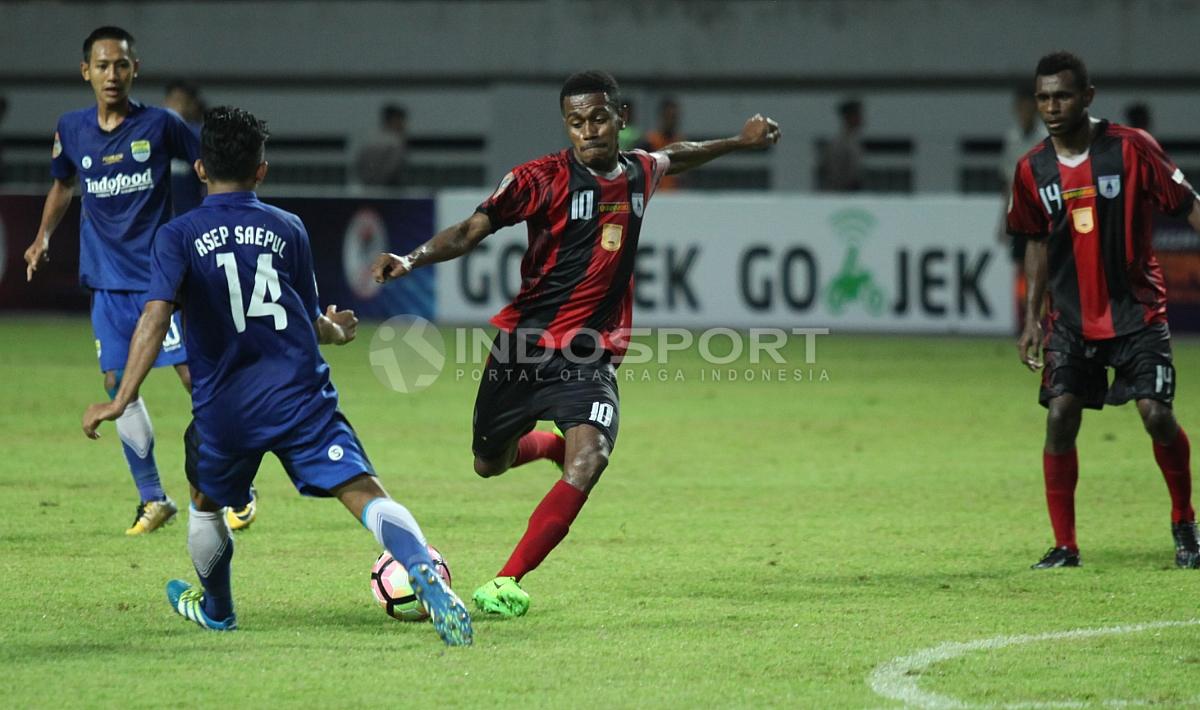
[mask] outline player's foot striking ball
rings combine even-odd
[[[522,616],[527,612],[530,604],[530,597],[513,577],[498,577],[481,586],[474,592],[473,599],[477,608],[485,613],[494,614],[510,618]]]
[[[1197,526],[1195,522],[1187,521],[1172,524],[1172,533],[1176,548],[1176,555],[1175,559],[1177,567],[1189,569],[1200,569],[1200,542],[1198,542]]]
[[[709,141],[678,141],[653,152],[620,150],[618,136],[629,114],[615,79],[604,71],[586,71],[571,75],[561,87],[558,108],[570,147],[514,167],[470,217],[443,230],[407,255],[381,254],[371,269],[377,283],[403,277],[413,269],[461,257],[498,229],[526,222],[530,242],[521,264],[523,279],[519,294],[490,321],[499,328],[480,383],[473,416],[474,471],[479,476],[493,479],[513,467],[544,459],[562,467],[562,476],[534,509],[524,533],[496,577],[510,580],[486,584],[475,593],[476,603],[487,612],[519,617],[528,609],[528,595],[516,584],[562,542],[608,463],[618,433],[620,414],[616,369],[628,347],[634,297],[632,282],[644,212],[666,175],[682,173],[731,152],[769,148],[781,138],[777,123],[759,114],[748,119],[737,136]],[[534,429],[539,421],[553,421],[565,437]]]
[[[444,642],[450,646],[460,646],[471,645],[473,641],[473,633],[470,616],[461,600],[447,585],[433,564],[422,562],[409,567],[409,582],[415,594],[426,610],[435,629]]]
[[[1081,567],[1081,559],[1078,551],[1065,547],[1052,547],[1047,552],[1038,562],[1031,566],[1031,569],[1045,569],[1065,567]]]
[[[237,629],[236,615],[231,612],[225,620],[218,621],[209,617],[204,610],[204,598],[203,591],[181,580],[176,579],[168,582],[166,586],[167,599],[172,608],[176,613],[206,629],[217,631],[232,631]]]
[[[136,536],[151,533],[172,521],[179,510],[175,503],[168,497],[161,500],[151,501],[140,503],[137,509],[133,523],[124,533],[129,536]]]

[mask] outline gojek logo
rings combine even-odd
[[[132,174],[122,173],[96,179],[85,179],[87,193],[98,198],[105,198],[152,189],[154,185],[151,167],[141,172]]]
[[[840,268],[825,288],[824,295],[830,313],[838,315],[850,304],[860,302],[871,316],[882,316],[885,304],[884,292],[876,283],[872,273],[859,263],[860,246],[870,237],[877,221],[871,213],[857,208],[849,208],[835,213],[829,219],[835,234],[847,242],[847,249]]]

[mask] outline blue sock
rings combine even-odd
[[[365,506],[362,515],[363,525],[374,534],[377,540],[387,549],[389,553],[407,569],[418,563],[433,564],[427,548],[426,540],[414,517],[404,506],[389,498],[380,497],[372,500]]]
[[[163,500],[166,496],[162,487],[154,455],[154,434],[152,425],[141,397],[128,405],[116,422],[116,427],[128,465],[142,501]]]
[[[191,506],[189,512],[188,549],[204,591],[204,612],[214,621],[223,621],[233,615],[233,605],[231,589],[231,566],[234,544],[222,511],[210,512],[200,511]]]

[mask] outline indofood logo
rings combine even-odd
[[[122,173],[98,179],[85,179],[87,193],[99,198],[104,198],[152,189],[154,184],[151,167],[139,173],[130,174]]]
[[[829,220],[835,233],[847,243],[847,250],[838,271],[825,288],[824,295],[830,313],[838,315],[852,304],[859,303],[872,316],[881,316],[885,306],[885,295],[871,272],[859,262],[860,247],[869,239],[876,225],[876,219],[871,213],[861,209],[852,208],[835,212]]]

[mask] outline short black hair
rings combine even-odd
[[[85,40],[82,49],[84,62],[90,62],[90,56],[91,50],[95,42],[101,40],[116,40],[126,42],[132,55],[134,52],[134,47],[135,41],[133,36],[127,31],[122,28],[114,26],[102,26],[92,31]]]
[[[561,112],[563,100],[567,97],[593,93],[606,93],[610,106],[615,110],[619,110],[621,103],[619,94],[620,90],[616,79],[608,72],[597,70],[590,70],[573,73],[564,82],[560,91],[559,106]]]
[[[180,78],[176,78],[169,81],[166,85],[164,93],[168,95],[176,91],[180,91],[191,99],[198,100],[200,94],[198,86],[194,83],[186,79]]]
[[[1065,51],[1056,51],[1042,57],[1038,62],[1035,73],[1035,77],[1046,76],[1051,76],[1063,71],[1071,71],[1076,81],[1076,88],[1081,91],[1085,90],[1091,85],[1086,66],[1082,59],[1073,53]]]
[[[852,98],[840,102],[837,107],[837,112],[842,119],[846,119],[852,115],[858,114],[862,113],[863,104],[861,100],[856,98]]]
[[[1125,109],[1126,124],[1131,127],[1148,130],[1151,123],[1151,113],[1148,105],[1141,102],[1137,102],[1127,106]]]
[[[402,105],[393,103],[384,105],[381,111],[381,118],[384,123],[390,122],[394,117],[402,120],[407,120],[408,112],[406,107]]]
[[[231,106],[219,106],[205,112],[201,136],[201,155],[205,170],[210,178],[222,181],[247,181],[254,179],[257,168],[264,158],[264,146],[269,134],[266,124],[248,112]]]

